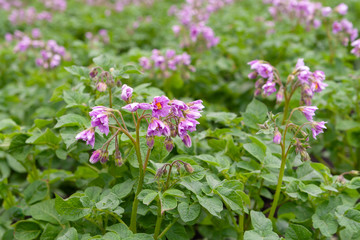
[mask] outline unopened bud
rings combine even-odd
[[[192,166],[188,163],[184,163],[184,167],[187,172],[192,173],[194,172],[194,170]]]
[[[306,150],[302,150],[304,151],[300,151],[300,155],[301,155],[303,161],[309,161],[310,159],[310,157]]]
[[[96,87],[99,92],[105,92],[107,88],[107,87],[106,83],[102,82],[99,82]]]
[[[115,69],[114,68],[110,68],[109,70],[110,72],[114,72]]]
[[[108,155],[108,151],[104,151],[106,152],[103,152],[101,158],[100,157],[100,162],[103,164],[108,161],[109,157]]]
[[[276,95],[276,99],[277,103],[281,103],[283,101],[284,97],[284,89],[285,88],[281,87],[280,88]]]
[[[118,87],[122,87],[122,82],[119,80],[116,81],[116,86]]]
[[[93,68],[90,72],[90,74],[89,74],[91,78],[95,78],[96,77],[98,73],[97,68]]]
[[[289,83],[293,81],[295,78],[295,76],[293,75],[289,75],[287,79],[287,85],[289,85]]]
[[[174,146],[173,141],[170,137],[166,137],[165,142],[165,146],[167,151],[170,152],[171,152]]]
[[[360,173],[360,171],[355,170],[351,170],[349,173],[353,175],[359,175]]]
[[[146,136],[146,141],[149,148],[152,149],[154,145],[154,136]]]
[[[279,132],[277,128],[276,129],[274,133],[273,142],[276,144],[280,144],[282,136],[280,132]]]
[[[339,175],[336,180],[338,182],[344,184],[346,183],[346,180],[343,175]]]
[[[156,172],[155,178],[160,178],[162,176],[163,172],[163,168],[159,168]]]
[[[177,136],[178,132],[175,125],[171,123],[172,124],[169,124],[171,134],[169,135],[173,138],[175,138]]]

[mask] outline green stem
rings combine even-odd
[[[284,175],[286,159],[285,151],[285,147],[284,142],[285,144],[285,138],[282,145],[281,143],[282,153],[282,157],[280,169],[278,181],[274,198],[271,209],[269,215],[269,219],[272,220],[274,216],[276,210],[280,195],[282,183],[282,180]]]
[[[112,108],[112,92],[111,87],[107,88],[109,89],[109,107]]]
[[[135,149],[139,166],[139,179],[133,203],[131,216],[130,225],[130,230],[134,233],[136,233],[136,226],[138,202],[138,196],[141,192],[144,180],[144,173],[142,160],[140,148],[140,132],[139,134],[140,128],[140,124],[142,117],[139,117],[136,126],[136,136]]]
[[[161,210],[161,205],[160,200],[158,200],[158,204],[156,205],[158,205],[157,218],[155,227],[154,236],[153,236],[155,240],[159,239],[158,238],[161,227],[162,220],[163,218]]]
[[[285,90],[285,103],[283,116],[282,125],[284,125],[287,118],[288,113],[289,109],[289,105],[290,99],[288,99],[286,95],[287,95]]]
[[[158,237],[158,239],[161,239],[172,226],[177,222],[178,218],[175,218],[162,232]]]
[[[239,240],[243,240],[244,232],[244,220],[245,214],[243,211],[243,214],[239,216],[239,234],[238,238]]]
[[[145,159],[143,168],[144,172],[146,172],[147,164],[148,166],[148,161],[150,156],[151,150],[151,148],[148,148],[146,158]]]

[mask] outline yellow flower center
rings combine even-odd
[[[161,103],[157,102],[156,105],[158,109],[162,109],[162,107]]]

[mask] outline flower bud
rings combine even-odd
[[[171,152],[174,146],[173,141],[170,137],[166,137],[165,142],[165,146],[167,151],[170,152]]]
[[[98,73],[97,68],[93,68],[90,72],[90,74],[89,74],[91,78],[95,78],[96,77]]]
[[[170,130],[170,135],[173,139],[174,138],[177,136],[178,132],[175,125],[171,123],[169,124]]]
[[[276,95],[276,99],[277,103],[281,103],[283,101],[284,97],[284,87],[280,87],[280,88]]]
[[[192,166],[190,166],[192,165],[188,163],[184,163],[184,167],[187,172],[192,173],[194,172],[194,170]]]
[[[105,92],[107,88],[107,87],[106,83],[102,82],[99,82],[96,87],[99,92]]]
[[[150,149],[152,149],[154,145],[154,136],[146,136],[146,138],[147,144]]]
[[[121,80],[117,80],[116,83],[117,88],[118,87],[122,87],[122,83]]]
[[[110,68],[109,70],[110,72],[114,72],[115,69],[114,68]]]
[[[91,156],[89,160],[90,163],[94,164],[98,162],[101,158],[102,154],[102,150],[101,149],[97,149],[99,150],[94,151]]]
[[[346,182],[346,180],[343,175],[339,175],[336,180],[338,182],[342,184],[345,184]]]
[[[159,168],[156,172],[155,178],[160,178],[162,176],[163,172],[163,168]]]
[[[109,157],[108,155],[108,151],[106,151],[102,153],[100,160],[101,163],[103,164],[108,161]]]
[[[276,144],[280,144],[282,136],[280,132],[279,132],[277,128],[276,129],[274,133],[273,142]]]
[[[310,157],[306,150],[302,150],[304,151],[300,151],[300,154],[303,161],[309,161],[310,159]]]

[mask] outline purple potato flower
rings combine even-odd
[[[132,96],[133,90],[134,89],[128,86],[129,85],[124,84],[122,87],[122,91],[121,96],[122,100],[126,101],[127,102],[129,101]]]
[[[89,160],[90,163],[94,164],[96,163],[101,159],[102,155],[102,151],[103,150],[99,149],[95,151],[94,151],[91,156]]]
[[[171,106],[167,104],[171,101],[165,96],[158,96],[154,97],[152,104],[151,102],[152,116],[156,118],[163,117],[167,116],[170,112],[171,108]]]
[[[312,122],[312,126],[311,130],[313,135],[313,138],[316,139],[316,136],[320,134],[321,133],[323,133],[323,129],[326,129],[325,124],[328,122],[322,121],[320,122]]]
[[[170,129],[168,125],[160,120],[154,117],[151,120],[150,124],[148,125],[147,136],[162,136],[162,135],[166,136],[170,136]]]
[[[178,133],[180,137],[187,135],[187,131],[194,132],[192,131],[196,131],[196,125],[200,123],[199,122],[193,119],[183,119],[185,118],[181,119],[178,125]]]
[[[282,136],[280,132],[279,132],[277,128],[274,133],[273,142],[276,144],[280,144]]]
[[[108,117],[109,109],[105,107],[101,106],[97,106],[92,108],[93,109],[89,114],[91,117],[92,118],[91,123],[92,127],[98,127],[100,131],[101,132],[106,134],[107,136],[109,132],[109,119]]]
[[[315,112],[318,108],[315,106],[306,106],[302,107],[299,107],[299,109],[304,115],[308,121],[312,122],[313,120],[313,116],[315,116]]]
[[[151,105],[147,103],[132,103],[130,104],[125,105],[127,106],[122,107],[122,108],[131,112],[134,112],[138,110],[138,109],[147,110],[151,109]]]
[[[271,81],[267,81],[266,84],[264,84],[262,88],[263,88],[264,93],[268,96],[269,96],[273,93],[276,92],[276,87],[275,89],[276,84],[275,83]]]
[[[92,126],[91,128],[85,130],[77,134],[76,137],[77,140],[82,139],[80,140],[86,141],[86,144],[91,145],[93,149],[94,148],[95,140],[95,130]]]

